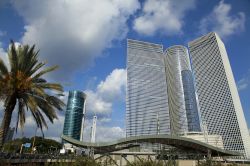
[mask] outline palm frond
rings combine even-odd
[[[29,57],[29,63],[27,63],[27,64],[24,71],[27,75],[31,76],[33,74],[30,74],[30,73],[35,66],[37,65],[38,61],[37,56],[39,52],[40,51],[34,52],[33,51],[33,50],[35,46],[34,45],[30,51],[30,53],[26,56]]]
[[[37,95],[32,95],[32,96],[36,102],[38,106],[39,107],[41,112],[43,112],[50,121],[51,122],[53,123],[53,120],[56,119],[57,119],[57,117],[54,107],[59,110],[59,109],[61,110],[64,105],[64,104],[61,100],[60,102],[55,99],[53,98],[55,97],[48,97],[44,98]]]
[[[18,53],[18,70],[23,71],[24,67],[28,62],[29,61],[25,61],[25,58],[27,53],[29,49],[29,46],[27,45],[23,45],[25,46],[20,47],[17,49]]]
[[[54,83],[42,83],[40,84],[36,84],[36,86],[37,86],[44,89],[55,90],[61,92],[63,92],[63,88],[60,84]]]
[[[28,96],[27,104],[29,108],[29,110],[30,110],[33,117],[36,122],[38,129],[39,127],[43,135],[43,126],[46,126],[44,127],[48,128],[47,124],[43,117],[42,116],[42,115],[38,109],[38,106],[34,97],[32,96]]]
[[[0,59],[0,75],[2,76],[3,75],[7,75],[8,73],[8,69],[1,58]]]
[[[47,127],[48,129],[47,123],[44,118],[41,112],[39,111],[41,110],[37,110],[37,114],[40,120],[42,125],[40,126],[45,126],[47,130]]]
[[[26,94],[39,97],[41,98],[45,98],[47,95],[44,90],[43,88],[36,86],[32,86],[31,89],[31,91],[26,93]]]
[[[27,99],[25,102],[26,103],[28,107],[31,112],[36,112],[37,110],[37,104],[33,96],[29,96],[28,94]]]
[[[18,127],[19,127],[19,123],[21,128],[23,130],[24,125],[26,117],[25,119],[25,108],[24,110],[25,104],[23,100],[19,100],[18,103],[18,114],[16,126],[16,132]]]
[[[42,132],[42,136],[44,137],[43,128],[43,126],[40,118],[37,112],[32,112],[31,110],[31,113],[33,117],[33,119],[34,119],[36,123],[38,128],[40,128],[41,132]]]
[[[11,40],[11,44],[10,49],[8,52],[9,63],[11,68],[11,72],[14,73],[16,73],[18,65],[18,62],[17,51],[15,47],[15,44],[13,40]]]
[[[13,110],[5,110],[5,112],[13,112],[17,102],[18,106],[17,113],[16,130],[20,125],[21,129],[24,127],[25,119],[25,110],[30,111],[38,128],[40,128],[42,133],[44,127],[48,128],[45,118],[47,118],[52,124],[54,119],[58,119],[57,118],[56,110],[62,110],[65,105],[60,99],[63,94],[63,88],[61,84],[47,82],[47,80],[41,77],[46,74],[58,68],[58,66],[54,66],[46,68],[42,68],[47,64],[44,62],[39,62],[38,57],[39,51],[35,51],[35,45],[31,46],[27,45],[22,45],[16,48],[14,41],[12,41],[8,51],[8,55],[10,67],[10,72],[0,57],[0,100],[4,100],[5,108],[9,108]],[[2,127],[7,131],[8,127],[9,128],[11,117],[7,118],[8,124]],[[14,101],[12,97],[11,103],[10,100],[11,95],[15,99]]]
[[[36,79],[49,72],[53,71],[59,67],[57,66],[51,66],[53,67],[49,67],[41,71],[34,76],[33,79]]]
[[[53,107],[47,103],[45,102],[38,102],[38,107],[39,105],[40,111],[42,111],[44,113],[51,123],[53,123],[54,119],[57,119],[58,118]]]
[[[47,81],[45,79],[41,78],[36,78],[38,79],[34,79],[33,82],[34,83],[46,83]]]
[[[59,111],[63,110],[64,105],[65,107],[65,103],[56,97],[54,96],[49,96],[49,98],[48,96],[46,100],[51,104],[51,105],[55,107],[59,110],[61,110]]]
[[[31,76],[40,69],[47,63],[44,62],[42,62],[38,64],[33,67],[32,70],[28,71],[30,72],[26,74],[29,76]]]

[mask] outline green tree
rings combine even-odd
[[[42,138],[43,137],[38,137],[36,136],[35,146],[38,154],[59,153],[59,151],[62,147],[61,143],[58,142],[54,140],[50,139]],[[25,143],[30,143],[32,144],[34,137],[30,138],[26,138],[24,137],[22,138],[18,138],[16,139],[5,143],[3,147],[4,151],[4,152],[15,153],[19,153],[20,151],[21,145]],[[22,152],[25,153],[30,153],[31,151],[31,147],[27,148],[23,148]]]
[[[46,121],[44,117],[47,117],[52,124],[54,119],[57,119],[56,110],[62,110],[64,103],[60,100],[59,96],[61,96],[63,92],[63,88],[60,84],[56,83],[50,83],[46,81],[43,76],[47,73],[55,70],[57,66],[50,67],[43,69],[46,64],[45,62],[38,62],[38,53],[40,52],[35,50],[35,44],[31,47],[28,45],[16,46],[12,40],[10,46],[8,50],[9,69],[0,57],[0,100],[4,102],[4,114],[1,125],[0,130],[0,146],[2,146],[8,131],[11,121],[13,111],[16,110],[18,117],[16,123],[16,130],[19,125],[22,130],[25,122],[25,112],[30,111],[36,123],[38,128],[40,128],[42,132],[44,127],[48,128]],[[18,105],[17,109],[14,108]]]

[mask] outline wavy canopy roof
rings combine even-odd
[[[134,136],[132,137],[119,139],[111,142],[100,142],[96,143],[84,142],[74,139],[64,135],[61,136],[63,140],[64,140],[76,146],[86,148],[91,147],[100,152],[111,152],[119,150],[128,148],[132,146],[134,146],[139,143],[158,143],[172,146],[185,151],[190,151],[190,150],[201,153],[205,153],[206,154],[209,150],[212,156],[214,156],[220,155],[221,156],[239,156],[243,155],[237,152],[225,150],[199,141],[188,138],[161,134],[159,135],[154,135]]]

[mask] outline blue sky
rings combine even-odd
[[[65,91],[78,89],[85,91],[88,95],[88,107],[87,111],[89,119],[95,112],[98,116],[97,140],[108,140],[124,136],[125,120],[125,99],[126,77],[126,39],[128,38],[163,44],[165,48],[177,44],[188,46],[188,42],[211,31],[216,31],[225,43],[233,72],[238,88],[247,123],[250,129],[250,46],[250,2],[246,0],[237,1],[181,0],[147,0],[143,1],[131,0],[124,1],[120,0],[95,0],[91,1],[83,0],[67,0],[63,1],[57,0],[53,1],[47,0],[42,1],[34,0],[21,1],[15,0],[10,1],[0,0],[0,57],[6,60],[6,52],[10,38],[22,44],[35,44],[40,50],[40,59],[48,61],[49,65],[59,64],[61,69],[47,77],[52,81],[60,81],[65,87]],[[45,132],[45,136],[58,139],[61,133],[64,117],[64,113],[59,113],[59,118],[54,125],[49,125],[49,129]],[[29,136],[33,135],[35,130],[34,121],[29,117],[23,134]],[[91,119],[86,122],[86,135],[88,135]],[[23,135],[19,132],[17,136]]]

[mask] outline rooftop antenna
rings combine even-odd
[[[84,125],[85,121],[86,109],[86,96],[84,93],[84,101],[83,110],[82,119],[81,130],[80,137],[80,141],[83,141]]]
[[[96,127],[97,120],[97,116],[95,116],[97,115],[93,116],[93,121],[91,129],[91,143],[95,143]]]
[[[95,143],[96,128],[97,117],[95,114],[93,117],[93,122],[91,128],[90,141],[91,143]],[[90,147],[89,152],[89,156],[92,158],[94,158],[94,148],[92,147]]]

